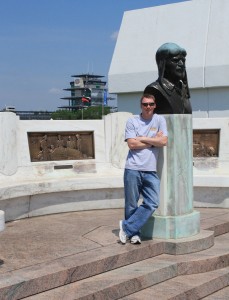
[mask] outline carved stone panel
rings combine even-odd
[[[216,129],[203,129],[199,130],[193,130],[193,157],[218,157],[219,155],[219,136],[220,130]]]
[[[28,132],[28,141],[30,153],[31,162],[47,161],[70,160],[78,160],[93,159],[95,158],[94,149],[94,137],[93,132],[83,132]]]

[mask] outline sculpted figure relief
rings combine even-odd
[[[56,132],[42,133],[34,133],[28,133],[28,140],[29,144],[30,156],[32,162],[37,161],[43,161],[66,160],[71,160],[94,159],[94,153],[93,132],[85,132],[81,134],[77,132],[64,132],[60,134]]]
[[[157,50],[156,55],[156,60],[158,68],[158,72],[159,76],[157,80],[146,87],[143,94],[152,94],[157,100],[157,106],[154,111],[159,114],[191,114],[192,110],[191,105],[189,100],[190,96],[189,92],[185,62],[187,53],[185,49],[182,48],[176,44],[172,43],[165,43]]]

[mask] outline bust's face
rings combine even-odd
[[[174,83],[178,81],[183,79],[185,76],[185,58],[182,54],[178,54],[178,55],[168,58],[166,60],[165,68],[164,77],[170,81]]]

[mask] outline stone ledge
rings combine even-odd
[[[123,187],[123,181],[121,176],[110,176],[105,173],[104,174],[96,175],[96,178],[91,177],[80,177],[70,178],[48,179],[46,178],[38,180],[30,181],[18,181],[14,183],[12,182],[6,186],[0,186],[0,200],[11,199],[17,197],[28,196],[40,194],[59,192],[67,191],[84,190],[94,189],[109,188],[119,188]]]
[[[214,175],[205,174],[201,175],[198,175],[194,174],[193,179],[193,185],[196,187],[224,187],[228,188],[229,184],[229,176],[228,174],[222,175],[218,174]]]

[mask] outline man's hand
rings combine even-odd
[[[162,137],[163,136],[163,132],[162,131],[158,131],[156,135],[156,137]]]

